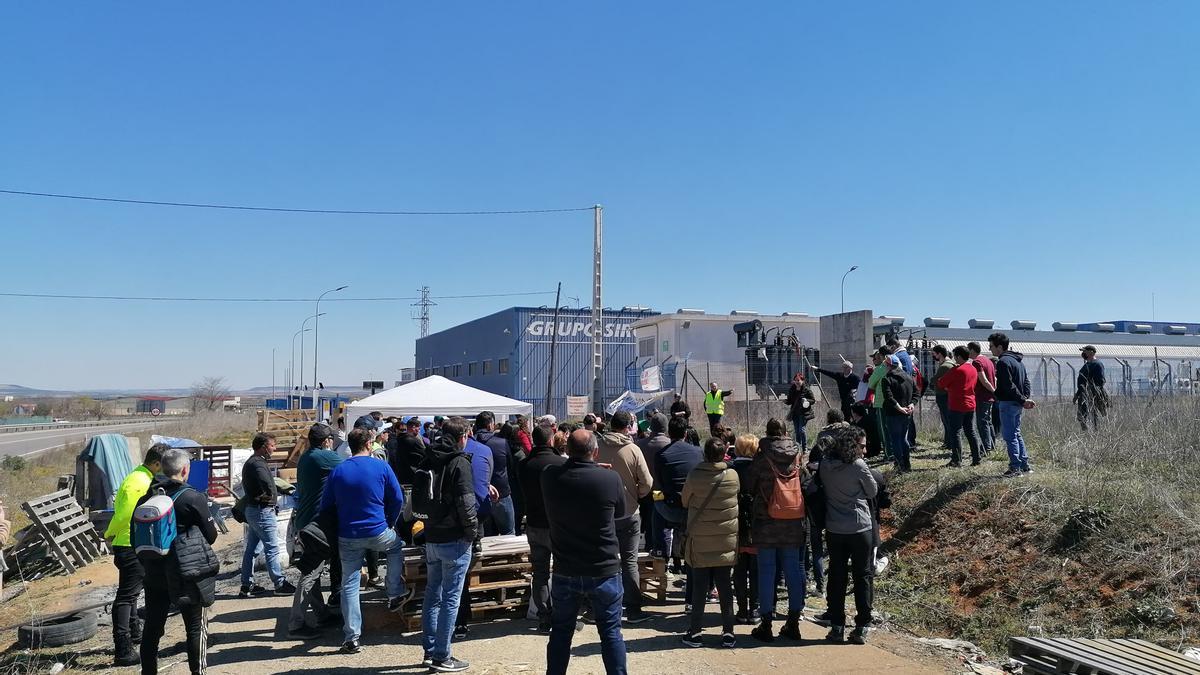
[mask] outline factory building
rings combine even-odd
[[[588,396],[592,393],[591,309],[560,308],[556,325],[554,308],[513,307],[418,339],[416,343],[415,378],[439,375],[476,388],[532,403],[537,414],[545,413],[552,341],[554,345],[554,371],[550,411],[560,418],[566,417],[566,396]],[[637,348],[632,327],[634,322],[656,314],[645,307],[626,307],[620,310],[605,309],[602,314],[604,356],[603,363],[604,399],[609,402],[626,391],[626,367],[635,360]]]

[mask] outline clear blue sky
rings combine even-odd
[[[1200,199],[1200,4],[1193,2],[912,3],[302,3],[6,5],[0,19],[0,188],[152,199],[324,208],[459,210],[606,205],[606,306],[836,312],[839,278],[850,264],[846,305],[910,317],[1064,320],[1148,319],[1153,292],[1159,319],[1198,320],[1194,267]],[[563,289],[588,305],[591,232],[589,213],[487,218],[395,218],[258,214],[66,202],[0,195],[0,291],[301,298],[346,283],[348,296],[409,296],[424,284],[440,295]],[[84,302],[0,298],[0,382],[52,388],[185,386],[202,375],[224,375],[235,386],[269,385],[271,348],[277,347],[280,372],[307,306]],[[323,305],[320,380],[338,384],[393,377],[411,363],[416,328],[407,303]],[[515,304],[552,303],[552,295],[442,303],[434,311],[434,330]]]

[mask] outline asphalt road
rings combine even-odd
[[[148,430],[155,428],[155,421],[140,421],[125,424],[90,427],[77,427],[66,429],[52,429],[37,431],[7,433],[0,435],[0,456],[13,455],[29,455],[62,447],[71,443],[82,442],[92,436],[105,433],[123,433]]]

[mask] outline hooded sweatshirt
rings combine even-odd
[[[462,449],[449,438],[443,437],[429,448],[421,465],[422,469],[430,469],[438,479],[435,488],[435,499],[425,524],[425,535],[427,543],[449,543],[457,541],[475,541],[478,530],[478,520],[471,461]]]
[[[844,463],[834,451],[822,460],[818,469],[820,481],[824,488],[826,503],[825,528],[832,534],[853,534],[873,529],[873,520],[870,500],[875,498],[878,487],[870,469],[861,458],[849,464]]]
[[[623,517],[627,518],[638,513],[638,501],[651,493],[653,481],[642,452],[626,433],[618,432],[605,432],[598,435],[599,456],[596,462],[611,465],[622,481],[626,503]]]
[[[1010,350],[1002,355],[996,365],[996,387],[995,396],[998,401],[1002,401],[1022,403],[1030,397],[1030,385],[1025,368],[1022,362],[1023,354]]]

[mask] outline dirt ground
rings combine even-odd
[[[231,532],[218,540],[223,562],[217,603],[209,611],[213,644],[208,656],[211,674],[252,674],[318,672],[352,675],[371,673],[424,673],[418,634],[401,634],[399,619],[385,611],[382,590],[363,589],[364,652],[351,656],[337,654],[342,638],[340,629],[327,629],[322,639],[306,642],[290,639],[286,633],[286,618],[292,598],[237,599],[241,533],[237,524],[230,521]],[[964,671],[955,658],[928,650],[902,635],[877,629],[869,646],[831,645],[822,642],[826,629],[807,621],[802,624],[803,641],[761,645],[748,636],[750,626],[738,626],[738,649],[688,648],[678,643],[686,624],[679,589],[673,589],[666,604],[647,604],[656,619],[636,627],[623,628],[632,673],[766,673],[802,671],[808,673],[940,673]],[[516,618],[472,625],[469,638],[453,644],[453,654],[472,663],[470,672],[491,674],[544,672],[546,637],[536,633],[534,622]],[[15,623],[33,610],[45,613],[110,599],[115,585],[115,569],[104,559],[71,576],[44,579],[30,585],[27,592],[6,602],[1,615]],[[0,655],[0,672],[45,672],[54,662],[64,662],[68,672],[136,672],[135,668],[111,669],[111,617],[102,613],[100,633],[87,643],[35,653],[13,647],[14,630],[3,636],[10,644]],[[588,625],[574,637],[571,673],[604,673],[596,627]],[[182,622],[175,616],[169,618],[160,661],[160,672],[176,675],[187,672]],[[720,642],[716,603],[709,606],[706,639],[711,645]]]

